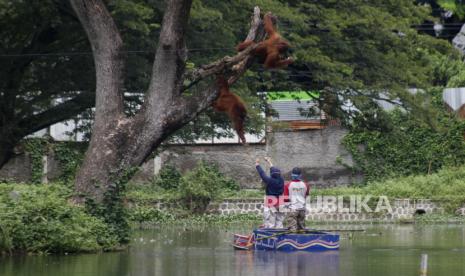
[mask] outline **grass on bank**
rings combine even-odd
[[[428,175],[419,175],[398,177],[387,180],[367,183],[366,185],[337,187],[326,189],[311,187],[311,196],[326,195],[361,195],[386,196],[394,198],[429,199],[443,201],[465,202],[465,166],[460,167],[441,169],[436,173]],[[135,202],[151,202],[161,200],[175,200],[180,198],[179,195],[182,186],[177,186],[173,189],[165,189],[162,185],[156,184],[163,180],[157,179],[153,185],[133,185],[127,194],[127,198]],[[259,189],[255,190],[223,189],[217,185],[217,193],[210,199],[218,201],[227,198],[248,199],[263,198],[264,191]],[[186,181],[191,181],[191,179],[186,179]]]
[[[426,175],[420,175],[399,177],[377,182],[371,182],[364,186],[343,187],[327,189],[315,189],[313,195],[361,195],[386,196],[391,199],[396,198],[425,199],[430,199],[435,201],[442,202],[445,206],[447,211],[453,212],[465,203],[465,166],[461,167],[440,169],[437,173]]]

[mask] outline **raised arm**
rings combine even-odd
[[[256,167],[257,171],[264,182],[267,183],[271,180],[271,177],[267,176],[265,172],[260,165],[259,160],[258,158],[256,161]]]

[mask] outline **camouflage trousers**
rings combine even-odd
[[[301,230],[305,228],[305,217],[306,211],[307,210],[304,209],[300,210],[290,210],[287,214],[286,223],[289,230]]]

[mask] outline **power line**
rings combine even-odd
[[[0,58],[32,57],[59,57],[76,56],[80,56],[93,55],[92,51],[82,51],[78,52],[66,52],[44,53],[15,54],[0,54]],[[354,40],[346,39],[339,39],[338,41],[330,42],[322,40],[319,41],[318,44],[329,45],[334,44],[345,43],[354,43],[377,44],[381,44],[382,42],[362,40],[358,39],[352,39]],[[192,48],[186,50],[189,52],[199,52],[216,51],[235,50],[235,47],[205,47],[201,48]],[[130,54],[148,54],[146,53],[155,54],[155,49],[150,50],[131,50],[121,51],[121,53]],[[434,28],[425,27],[421,26],[425,24],[418,24],[417,27],[413,27],[418,31],[434,31]],[[447,24],[442,24],[444,27],[440,31],[449,30],[455,30],[458,28],[451,27],[447,27]],[[314,30],[330,31],[329,30],[316,28]],[[455,26],[464,25],[461,23],[457,23]],[[449,35],[445,36],[439,36],[442,37],[452,37]],[[172,51],[176,51],[176,50],[170,50]],[[166,51],[171,51],[169,50],[165,50]]]
[[[83,52],[67,52],[45,53],[41,53],[19,54],[1,54],[0,57],[22,57],[43,56],[73,56],[86,55],[90,55],[94,54],[90,51],[85,51],[87,52],[81,51]],[[217,47],[214,47],[210,48],[197,48],[187,49],[187,51],[192,52],[201,51],[222,50],[227,50],[236,49],[233,47],[223,48]],[[155,53],[155,50],[128,50],[126,51],[121,51],[121,53],[131,54],[148,53]],[[175,51],[177,50],[173,50],[171,51]]]
[[[79,52],[66,52],[44,53],[17,54],[0,54],[0,58],[30,57],[57,57],[76,56],[80,56],[93,55],[92,51],[83,51]],[[346,42],[347,43],[376,44],[383,44],[382,40],[378,42],[377,41],[357,40],[341,40],[330,42],[322,40],[318,42],[318,45],[327,45],[338,44]],[[188,52],[209,52],[214,51],[235,50],[235,47],[214,47],[210,48],[195,48],[187,49]],[[121,51],[121,53],[130,54],[143,54],[148,53],[155,54],[155,50],[129,50],[125,51]]]

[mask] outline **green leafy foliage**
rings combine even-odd
[[[440,91],[434,91],[433,96],[432,112],[436,113],[435,121],[428,124],[416,115],[405,111],[397,110],[387,113],[379,112],[384,121],[381,125],[378,117],[376,127],[369,127],[366,123],[360,128],[360,122],[354,124],[348,135],[344,138],[343,143],[352,155],[356,164],[354,169],[363,172],[367,181],[396,176],[431,173],[448,166],[459,166],[465,163],[465,143],[464,139],[465,127],[465,122],[457,119],[454,115],[445,111],[440,104]]]
[[[53,158],[58,161],[61,171],[61,173],[58,178],[53,180],[61,181],[65,183],[71,184],[77,170],[82,162],[87,145],[83,143],[67,142],[52,142],[45,138],[31,138],[24,140],[22,144],[26,153],[31,157],[31,183],[41,183],[43,175],[43,156],[53,154]]]
[[[171,165],[167,165],[162,168],[159,173],[155,178],[153,182],[153,185],[160,187],[167,190],[174,190],[178,188],[181,181],[181,177],[182,177],[181,173],[173,166]]]
[[[461,216],[458,216],[454,214],[426,214],[415,217],[415,223],[422,224],[433,224],[444,223],[442,224],[449,223],[457,223],[464,224],[465,222],[465,217]]]
[[[197,225],[226,224],[239,221],[244,221],[252,217],[256,219],[257,216],[221,216],[205,214],[204,212],[209,202],[233,195],[238,193],[239,187],[235,181],[225,176],[221,173],[216,165],[201,162],[192,170],[187,172],[183,175],[173,166],[167,166],[162,169],[151,185],[144,185],[132,183],[128,186],[127,200],[130,204],[129,213],[129,221],[142,228],[157,225],[164,225],[179,224],[188,226]],[[166,209],[160,209],[158,204],[164,204]]]
[[[221,226],[240,223],[245,223],[258,222],[262,220],[262,217],[254,214],[242,214],[222,215],[206,214],[201,215],[196,215],[183,218],[177,220],[172,223],[184,225],[188,227],[193,225],[196,226],[207,226],[217,225]]]
[[[126,199],[132,202],[136,202],[139,204],[146,204],[150,205],[151,203],[156,202],[160,200],[170,200],[175,198],[175,190],[166,190],[156,186],[143,184],[138,184],[130,183],[128,186],[128,190],[126,193]]]
[[[26,151],[29,155],[31,159],[31,183],[41,183],[43,175],[43,164],[42,157],[48,153],[49,144],[47,140],[45,139],[31,138],[33,139],[28,139],[24,141],[24,147]]]
[[[423,199],[430,199],[442,202],[449,213],[454,213],[456,209],[462,206],[465,202],[465,167],[461,167],[447,168],[441,169],[436,173],[428,175],[417,175],[398,177],[385,180],[373,181],[364,186],[356,186],[325,189],[312,189],[312,196],[321,195],[361,195],[382,196],[386,196],[391,199],[398,198]]]
[[[122,32],[132,32],[139,33],[143,35],[149,35],[152,31],[156,30],[161,26],[158,24],[153,24],[149,21],[152,21],[155,13],[152,8],[142,1],[116,0],[109,4],[112,11],[112,15],[119,21],[122,26]]]
[[[203,212],[207,206],[209,202],[215,199],[220,195],[222,190],[225,189],[229,190],[238,188],[237,184],[232,179],[224,177],[224,175],[220,173],[217,167],[212,165],[208,166],[205,162],[200,162],[196,168],[186,173],[182,178],[181,184],[179,188],[179,194],[180,198],[192,212],[198,213]]]
[[[465,16],[465,3],[462,2],[464,1],[458,0],[437,0],[437,2],[442,8],[446,10],[451,11],[461,19],[463,19]]]
[[[59,178],[59,180],[65,183],[72,183],[76,174],[77,170],[82,162],[84,155],[86,144],[81,144],[72,142],[70,143],[64,142],[61,142],[53,144],[54,158],[59,162],[62,172]]]
[[[0,61],[0,78],[5,81],[0,82],[0,106],[3,111],[0,115],[2,131],[0,141],[5,149],[11,153],[13,147],[23,138],[55,122],[73,117],[92,105],[92,95],[90,91],[94,90],[95,75],[91,69],[93,65],[92,56],[62,53],[71,51],[78,52],[89,50],[89,46],[82,28],[72,12],[68,1],[60,1],[46,0],[38,2],[0,0],[0,24],[5,27],[0,30],[0,53],[2,57]],[[51,111],[66,99],[76,99],[75,104],[68,104],[58,112]],[[88,97],[78,96],[89,93]]]
[[[465,86],[465,64],[457,53],[449,55],[428,54],[430,62],[433,68],[431,75],[432,82],[434,86],[453,87],[461,87]]]
[[[130,208],[130,216],[131,222],[135,223],[138,228],[151,228],[155,226],[168,227],[172,227],[173,225],[186,227],[190,229],[195,227],[227,226],[232,224],[258,222],[262,220],[261,216],[253,214],[235,214],[227,215],[205,214],[197,214],[183,213],[178,210],[169,209],[167,210],[161,210],[154,207],[149,207],[145,206],[139,207]]]
[[[166,223],[174,221],[177,218],[172,214],[168,212],[163,211],[155,207],[147,206],[141,205],[143,206],[135,206],[129,210],[129,220],[132,222],[136,222],[140,226],[144,223]]]
[[[249,133],[260,134],[264,128],[264,121],[261,115],[265,110],[265,102],[256,95],[256,91],[303,90],[319,90],[328,87],[359,106],[373,95],[355,97],[350,91],[370,91],[389,90],[390,98],[405,97],[404,88],[410,86],[424,87],[431,84],[431,64],[428,57],[431,53],[449,56],[453,53],[451,45],[446,41],[418,34],[413,26],[432,19],[429,8],[422,5],[415,5],[415,1],[346,0],[336,1],[281,1],[275,0],[237,1],[193,0],[186,40],[189,51],[189,68],[207,63],[222,57],[235,54],[234,46],[245,38],[253,7],[259,5],[263,12],[271,11],[279,17],[278,26],[280,32],[293,45],[291,54],[297,61],[286,70],[264,71],[261,65],[257,65],[231,88],[246,101],[249,112],[246,128]],[[3,118],[12,132],[2,139],[10,141],[7,146],[11,148],[23,137],[36,130],[29,124],[19,124],[24,117],[28,123],[37,115],[52,108],[53,99],[76,96],[75,91],[94,92],[95,80],[91,50],[82,28],[76,19],[68,2],[47,0],[36,2],[0,0],[0,24],[5,27],[0,32],[1,41],[0,50],[10,56],[1,60],[3,79],[10,81],[0,84],[1,103],[8,116]],[[165,4],[162,0],[113,0],[106,3],[122,34],[127,52],[127,68],[125,76],[125,91],[143,92],[149,83],[154,50],[156,46]],[[230,137],[234,134],[227,116],[208,110],[175,134],[172,138],[188,142],[199,138]],[[213,79],[207,79],[187,92],[196,94],[211,83]],[[78,109],[67,109],[67,117],[71,118],[86,108]],[[79,102],[86,107],[91,106],[89,102]],[[62,53],[64,48],[68,52],[77,52],[73,54]],[[47,121],[57,114],[51,114]],[[340,116],[344,113],[334,113]]]
[[[86,198],[85,204],[86,210],[88,213],[103,220],[108,226],[109,233],[117,237],[120,244],[127,244],[130,240],[130,227],[128,219],[128,211],[124,204],[125,200],[127,184],[134,174],[137,172],[138,168],[128,168],[123,174],[122,176],[116,178],[110,185],[103,196],[102,202],[97,203],[91,198]]]
[[[71,193],[66,187],[59,185],[48,185],[0,184],[0,252],[25,252],[46,253],[95,251],[111,249],[117,246],[117,237],[111,234],[107,225],[101,220],[87,214],[82,207],[70,205],[67,201]]]
[[[143,185],[131,183],[128,188],[127,199],[138,207],[150,207],[156,202],[162,201],[172,203],[179,209],[179,215],[185,215],[193,213],[202,213],[211,201],[218,200],[236,194],[239,189],[239,185],[232,179],[223,175],[216,165],[200,162],[195,168],[182,175],[175,167],[171,166],[164,167],[151,185]]]

